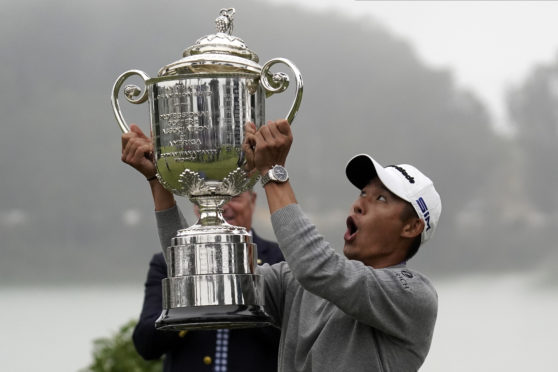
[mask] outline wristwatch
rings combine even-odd
[[[282,183],[286,182],[289,178],[287,170],[282,166],[280,165],[274,165],[267,173],[262,176],[261,181],[262,187],[266,185],[267,183],[271,182]]]

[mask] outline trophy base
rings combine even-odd
[[[229,225],[225,223],[213,226],[195,225],[187,229],[180,230],[176,237],[172,238],[170,246],[164,250],[168,276],[162,280],[162,313],[155,323],[157,330],[178,330],[261,327],[271,324],[271,319],[264,309],[264,279],[262,275],[257,274],[257,248],[246,228]]]
[[[209,306],[195,306],[165,309],[155,323],[156,330],[168,330],[215,329],[225,328],[230,329],[261,327],[270,325],[272,323],[271,319],[265,312],[262,306],[248,305],[213,305]]]

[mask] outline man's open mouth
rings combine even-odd
[[[350,216],[346,219],[347,230],[344,236],[345,241],[352,241],[356,235],[358,229],[352,217]]]

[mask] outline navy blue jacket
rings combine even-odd
[[[186,372],[213,371],[213,364],[216,342],[216,331],[204,330],[183,332],[161,331],[156,330],[154,324],[162,311],[162,287],[161,282],[167,275],[167,267],[162,253],[157,253],[152,257],[145,287],[145,294],[143,306],[139,321],[134,330],[133,341],[137,351],[146,360],[158,359],[164,354],[164,372],[179,371]],[[263,328],[237,329],[230,330],[228,352],[228,372],[264,372],[277,370],[277,357],[280,334],[280,330],[272,326]],[[277,244],[260,238],[253,232],[253,242],[257,245],[258,257],[264,263],[272,264],[285,260]]]

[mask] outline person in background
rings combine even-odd
[[[162,311],[162,281],[167,275],[167,267],[162,253],[156,253],[151,260],[145,286],[144,302],[140,317],[133,334],[133,341],[137,351],[146,360],[157,359],[164,355],[164,372],[177,371],[193,371],[264,372],[277,370],[280,333],[279,329],[272,327],[233,330],[159,331],[155,330],[155,322]],[[134,168],[144,176],[149,184],[154,202],[157,221],[163,216],[176,220],[181,227],[186,227],[187,223],[176,203],[173,194],[162,186],[155,176],[156,172],[152,157],[152,141],[135,125],[130,126],[131,131],[122,135],[122,161]],[[223,216],[230,224],[244,227],[251,232],[258,251],[258,263],[274,264],[284,260],[277,244],[263,239],[256,234],[252,228],[252,220],[256,202],[257,194],[252,191],[247,191],[235,197],[223,207]],[[162,247],[167,247],[178,228],[172,232],[163,225],[158,223],[159,235]]]

